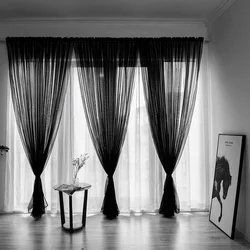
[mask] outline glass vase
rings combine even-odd
[[[79,178],[78,180],[77,176],[74,176],[72,179],[72,184],[75,186],[79,186]]]

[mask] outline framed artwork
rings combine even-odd
[[[243,155],[245,142],[245,135],[241,135],[219,134],[218,139],[216,158],[213,186],[212,189],[212,195],[210,209],[209,220],[222,231],[231,238],[233,239],[234,237],[235,226],[237,210],[239,194]]]

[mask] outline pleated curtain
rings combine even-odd
[[[150,125],[152,135],[157,152],[162,165],[166,173],[166,178],[164,186],[164,190],[159,212],[167,217],[174,216],[174,213],[178,213],[180,209],[178,196],[172,176],[181,156],[188,134],[196,99],[198,77],[202,52],[203,42],[203,38],[154,38],[150,39],[141,39],[139,42],[139,50],[146,103]]]
[[[16,120],[21,140],[28,160],[35,176],[34,191],[28,209],[33,217],[37,218],[45,213],[46,201],[44,196],[40,177],[45,167],[51,152],[60,122],[67,86],[67,77],[71,64],[72,50],[74,49],[83,107],[91,139],[100,162],[107,175],[103,202],[101,210],[108,218],[114,218],[118,216],[119,210],[116,198],[114,181],[113,176],[117,166],[127,130],[134,85],[134,77],[137,64],[139,58],[144,88],[144,93],[152,137],[158,156],[166,174],[165,185],[159,212],[165,216],[170,217],[179,212],[179,202],[172,175],[180,159],[188,134],[196,99],[198,77],[202,52],[203,38],[61,38],[6,38],[9,62],[9,72],[11,91]]]
[[[44,194],[40,177],[45,167],[53,146],[57,133],[60,122],[67,86],[66,76],[70,67],[72,52],[72,47],[67,38],[7,38],[6,41],[8,53],[9,65],[9,74],[12,98],[16,121],[23,147],[32,170],[35,176],[33,194],[29,203],[28,210],[34,218],[39,218],[44,214],[47,203]]]
[[[134,86],[134,76],[137,59],[137,53],[136,44],[134,39],[118,38],[95,38],[79,39],[75,41],[74,46],[83,106],[89,130],[97,155],[107,175],[103,204],[101,210],[108,218],[114,218],[119,214],[119,210],[116,199],[113,176],[117,165],[124,141],[127,129],[133,90]]]

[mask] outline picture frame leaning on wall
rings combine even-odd
[[[210,207],[209,220],[211,222],[228,236],[232,239],[234,238],[235,227],[239,195],[241,178],[242,166],[245,145],[246,135],[220,134],[219,133],[218,138],[217,149],[213,183],[212,188],[212,194]]]

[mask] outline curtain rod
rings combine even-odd
[[[0,44],[4,44],[6,42],[6,38],[0,38]],[[208,44],[206,43],[210,43],[210,40],[208,39],[204,39],[203,43]],[[83,38],[84,38],[84,37],[83,36]],[[121,36],[121,38],[122,38],[122,37]],[[153,38],[153,37],[152,36],[152,38]]]

